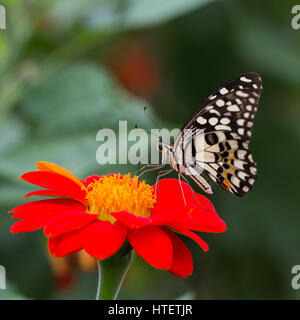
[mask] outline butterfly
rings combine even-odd
[[[220,187],[238,196],[243,196],[253,188],[253,184],[258,178],[256,164],[253,159],[253,155],[249,149],[249,144],[252,133],[253,123],[262,89],[262,82],[260,76],[256,73],[250,72],[241,75],[225,83],[214,91],[195,111],[183,126],[175,140],[173,145],[168,145],[160,141],[157,145],[158,150],[163,153],[162,168],[169,161],[172,170],[178,171],[178,177],[190,176],[193,181],[207,193],[213,193],[209,178],[216,182]]]

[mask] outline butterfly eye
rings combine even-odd
[[[162,152],[163,148],[163,144],[164,143],[160,142],[157,144],[157,148],[159,152]]]

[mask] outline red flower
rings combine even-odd
[[[51,196],[56,198],[31,202],[19,206],[11,210],[13,218],[22,219],[14,224],[11,228],[12,233],[33,231],[42,228],[49,239],[48,244],[50,253],[57,258],[83,249],[90,255],[100,260],[106,259],[116,253],[122,246],[127,238],[135,251],[151,265],[156,268],[167,270],[176,275],[183,277],[191,275],[193,268],[192,254],[184,243],[176,234],[177,233],[190,237],[200,245],[204,251],[208,251],[208,246],[198,235],[191,231],[210,232],[221,232],[226,230],[226,225],[219,217],[210,201],[201,195],[195,193],[196,201],[189,186],[183,182],[182,186],[187,205],[185,205],[178,179],[165,179],[160,181],[158,199],[154,194],[154,188],[128,175],[115,174],[102,177],[98,176],[87,177],[84,182],[68,171],[54,164],[46,162],[38,162],[36,167],[40,170],[23,174],[20,179],[39,186],[45,189],[32,192],[24,196]]]

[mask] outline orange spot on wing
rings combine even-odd
[[[222,183],[225,189],[228,190],[230,189],[230,182],[228,180],[224,180]]]

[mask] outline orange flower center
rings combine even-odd
[[[150,216],[152,207],[153,208],[156,201],[156,197],[154,193],[153,187],[145,183],[145,181],[140,182],[136,176],[132,178],[129,174],[121,176],[120,174],[116,174],[103,177],[87,186],[88,213],[94,214],[98,214],[100,220],[109,221],[113,223],[117,220],[109,213],[113,212],[126,211],[137,216],[146,217]]]

